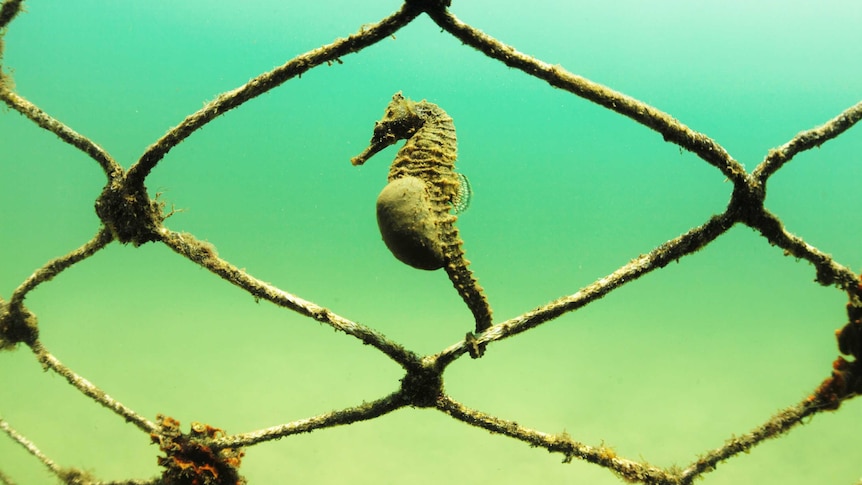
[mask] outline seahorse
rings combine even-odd
[[[388,183],[377,198],[377,219],[383,241],[397,259],[415,268],[429,270],[444,268],[455,288],[474,316],[476,332],[480,333],[491,326],[491,310],[482,288],[470,270],[455,223],[458,218],[455,214],[467,208],[472,190],[466,177],[454,170],[457,148],[453,119],[438,106],[424,100],[417,102],[405,98],[399,91],[393,97],[380,121],[376,122],[370,144],[362,153],[350,160],[354,166],[361,165],[378,152],[402,139],[407,140],[397,153],[389,171]]]

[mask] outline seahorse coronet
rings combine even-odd
[[[362,153],[351,159],[352,165],[362,165],[375,154],[402,139],[407,140],[397,153],[389,169],[388,183],[378,196],[377,205],[378,226],[385,244],[397,259],[415,268],[430,270],[444,268],[454,286],[473,314],[476,321],[476,332],[482,332],[491,325],[491,310],[483,291],[469,268],[455,222],[458,214],[467,208],[472,192],[466,177],[454,170],[457,153],[457,145],[453,120],[440,107],[426,101],[414,102],[397,92],[385,110],[383,118],[376,122],[370,144]]]

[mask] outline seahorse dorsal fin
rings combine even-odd
[[[463,174],[456,172],[455,174],[458,178],[459,182],[457,191],[452,200],[453,212],[455,214],[459,214],[465,212],[469,207],[473,193],[471,185],[467,177]]]

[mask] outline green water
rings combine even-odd
[[[435,102],[453,117],[459,138],[459,170],[469,176],[475,196],[458,223],[472,267],[500,322],[585,286],[724,210],[732,188],[719,171],[643,126],[482,56],[421,16],[395,36],[333,65],[319,67],[215,120],[171,151],[146,180],[149,191],[180,210],[165,225],[215,244],[221,257],[265,281],[379,331],[419,354],[433,353],[461,340],[472,318],[442,271],[421,273],[396,261],[380,240],[373,205],[397,148],[389,148],[358,169],[348,162],[364,148],[392,93]],[[827,375],[837,350],[832,332],[845,321],[843,292],[815,284],[812,265],[789,258],[748,227],[737,226],[698,253],[638,280],[587,307],[490,347],[482,360],[460,359],[446,371],[445,391],[466,405],[544,432],[567,432],[579,442],[612,445],[621,457],[680,466],[804,398]],[[41,340],[61,361],[149,420],[161,413],[242,433],[372,401],[397,389],[402,370],[378,351],[320,324],[253,298],[160,245],[124,246],[115,243],[29,294],[26,305],[38,316]],[[501,2],[453,0],[456,16],[531,55],[650,103],[720,143],[749,170],[796,133],[823,123],[858,101],[862,92],[862,4],[856,1],[735,1]],[[126,168],[160,135],[223,91],[397,10],[397,0],[312,2],[31,2],[7,30],[4,68],[12,70],[19,93],[104,148]],[[560,464],[561,456],[466,425],[431,410],[406,408],[371,421],[260,444],[248,449],[240,472],[253,484],[620,483],[609,471],[584,463]],[[11,110],[0,112],[0,296],[5,298],[38,267],[88,241],[100,226],[92,206],[106,179],[95,162]],[[149,437],[75,391],[60,376],[44,373],[26,347],[0,354],[0,415],[60,465],[91,469],[100,479],[147,478],[160,473]],[[771,179],[766,204],[789,229],[855,271],[862,267],[858,205],[862,137],[858,127],[815,150],[801,154]],[[703,484],[847,484],[859,479],[860,403],[851,402],[718,467]],[[3,435],[0,439],[0,470],[21,484],[54,483],[39,462]]]

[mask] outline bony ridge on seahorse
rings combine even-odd
[[[388,183],[377,198],[377,218],[383,241],[397,259],[418,269],[433,270],[444,268],[457,291],[474,315],[477,334],[491,326],[491,310],[483,291],[469,268],[455,223],[458,217],[454,214],[466,209],[472,191],[465,176],[454,171],[457,147],[453,119],[436,105],[425,101],[417,102],[404,98],[400,92],[394,95],[381,120],[376,122],[370,145],[360,154],[351,160],[353,165],[361,165],[379,151],[405,138],[406,142],[397,153],[389,171]],[[471,348],[471,355],[477,357],[483,349]]]

